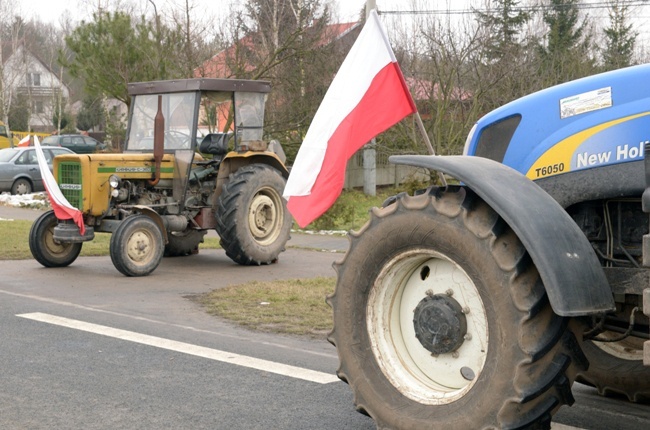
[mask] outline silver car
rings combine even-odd
[[[34,147],[14,147],[0,150],[0,192],[9,191],[13,194],[25,194],[37,191],[44,191],[44,187],[38,163],[36,152]],[[60,147],[48,147],[46,146],[42,148],[50,169],[52,171],[52,161],[55,156],[63,154],[74,154],[68,149]]]

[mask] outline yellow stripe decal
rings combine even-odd
[[[537,179],[570,171],[572,158],[575,152],[586,140],[600,132],[616,125],[642,117],[650,115],[650,111],[607,122],[582,131],[566,138],[556,144],[539,157],[527,172],[526,176],[531,179]]]

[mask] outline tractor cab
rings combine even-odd
[[[203,149],[207,151],[215,151],[219,147],[221,152],[232,139],[234,151],[263,150],[261,142],[263,134],[264,112],[266,97],[271,88],[269,82],[225,79],[188,79],[190,80],[162,81],[129,84],[129,94],[132,100],[126,146],[126,151],[135,152],[151,152],[154,148],[154,137],[156,130],[156,117],[160,117],[163,151],[167,153],[182,150],[202,151],[201,144],[205,141]]]
[[[161,162],[165,154],[173,154],[173,197],[182,207],[189,181],[197,175],[202,175],[209,167],[199,167],[200,172],[193,172],[197,164],[205,166],[211,164],[214,168],[226,157],[237,157],[249,151],[264,152],[269,148],[268,142],[263,142],[265,100],[271,89],[270,82],[226,79],[186,79],[188,80],[159,81],[129,84],[128,91],[132,98],[125,150],[126,153],[153,153],[156,164],[153,181],[161,177]]]

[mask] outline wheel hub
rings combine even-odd
[[[127,252],[130,259],[135,262],[142,262],[149,258],[152,252],[152,242],[150,237],[144,232],[139,231],[135,233],[129,238],[127,246]]]
[[[383,266],[368,297],[366,319],[373,352],[383,373],[403,395],[422,404],[433,405],[449,404],[465,396],[480,378],[486,361],[488,348],[488,323],[485,307],[475,284],[461,266],[444,255],[429,249],[413,249],[396,255]],[[460,327],[455,330],[449,330],[454,326]]]
[[[271,243],[276,239],[279,234],[278,226],[282,223],[278,210],[279,207],[272,197],[261,192],[254,199],[249,209],[248,220],[250,232],[258,243],[263,244]]]
[[[457,350],[464,343],[464,338],[467,333],[467,320],[459,303],[451,297],[444,295],[429,295],[420,301],[414,311],[413,322],[416,336],[423,347],[432,353],[437,355],[449,353]]]

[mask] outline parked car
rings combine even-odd
[[[91,137],[78,134],[65,134],[61,135],[54,135],[45,137],[41,143],[42,145],[57,146],[63,147],[72,150],[73,152],[82,154],[99,152],[106,149],[106,144],[102,143]]]
[[[34,147],[15,147],[15,148],[0,149],[0,192],[9,191],[13,194],[26,194],[38,191],[44,191],[44,187],[38,163],[36,151]],[[70,154],[74,151],[60,147],[43,147],[44,154],[49,166],[52,171],[52,162],[55,156],[63,154]]]

